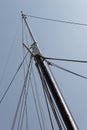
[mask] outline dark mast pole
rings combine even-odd
[[[35,38],[34,40],[34,35],[33,35],[28,23],[27,22],[26,17],[22,12],[22,18],[23,18],[28,29],[29,33],[31,36],[33,40],[34,44],[32,45],[32,49],[33,51],[32,52],[35,58],[35,61],[39,66],[41,70],[41,71],[43,74],[48,85],[50,91],[54,99],[58,109],[64,122],[67,129],[68,130],[78,130],[78,129],[72,116],[63,98],[61,93],[56,84],[53,78],[47,68],[43,60],[40,55],[41,55],[40,51],[38,47]],[[30,51],[26,45],[24,43],[24,47],[28,50]]]

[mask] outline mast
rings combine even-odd
[[[60,113],[64,123],[67,129],[68,130],[78,130],[78,129],[74,120],[68,108],[62,95],[55,82],[52,76],[48,70],[46,66],[42,57],[41,58],[41,53],[36,41],[36,39],[35,39],[30,27],[28,23],[27,22],[26,16],[22,13],[22,18],[23,18],[26,25],[28,29],[29,33],[31,36],[33,40],[32,51],[32,53],[34,56],[35,61],[38,65],[41,71],[44,76],[45,80],[48,85],[50,91],[53,97],[58,109]],[[30,52],[30,49],[24,44],[23,44],[26,49]]]

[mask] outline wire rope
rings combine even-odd
[[[28,116],[27,107],[27,103],[26,105],[26,130],[28,130]]]
[[[62,125],[63,129],[66,130],[63,120],[62,121],[61,116],[59,111],[56,107],[56,104],[54,104],[54,107],[57,113]],[[52,76],[54,80],[57,85],[57,86],[60,91],[61,92],[60,88],[59,87],[58,83],[55,78],[50,66],[48,65],[50,64],[47,64]],[[61,94],[63,98],[64,99],[63,95],[62,94],[62,92]],[[68,107],[68,106],[67,105],[67,107]]]
[[[42,130],[42,127],[40,119],[39,113],[36,100],[34,91],[32,82],[30,82],[31,84],[32,91],[35,104],[37,114],[40,127],[40,130]]]
[[[79,60],[69,59],[57,58],[52,58],[54,57],[50,58],[52,57],[47,57],[41,56],[42,58],[46,60],[46,59],[51,60],[55,60],[62,61],[66,62],[64,61],[70,62],[74,62],[83,63],[87,63],[87,61],[85,60]]]
[[[52,120],[50,111],[47,99],[46,90],[45,88],[47,87],[43,76],[40,71],[39,66],[38,69],[42,83],[43,89],[44,94],[46,103],[49,116],[51,124],[52,130],[54,130],[54,128]]]
[[[40,99],[39,96],[37,88],[37,85],[35,76],[34,71],[32,66],[32,73],[34,81],[35,86],[35,90],[37,97],[38,104],[39,108],[42,121],[42,123],[45,130],[45,124],[47,124],[43,122],[45,122],[45,119],[43,109],[41,105],[41,103],[39,99]]]
[[[25,112],[26,116],[26,129],[28,130],[28,122],[27,109],[27,102],[28,90],[30,85],[30,81],[32,68],[32,64],[33,60],[31,62],[31,66],[29,67],[30,69],[30,73],[29,71],[28,76],[26,81],[26,85],[24,91],[24,100],[25,98],[24,104],[24,108],[23,109],[21,122],[20,126],[20,130],[21,130],[23,122],[24,114],[25,111],[26,113]],[[28,63],[27,64],[28,66]]]
[[[10,58],[11,60],[11,55],[12,51],[14,48],[14,43],[16,42],[17,34],[18,32],[19,34],[19,27],[18,29],[19,25],[18,23],[17,27],[18,26],[14,35],[14,37],[12,41],[11,40],[11,44],[8,55],[7,56],[6,62],[5,63],[4,68],[1,75],[0,80],[0,87],[2,85],[6,72],[8,65]]]
[[[44,78],[44,75],[42,78],[41,74],[42,75],[40,71],[39,66],[38,68],[39,72],[41,77],[42,83],[44,86],[45,91],[49,100],[50,105],[52,109],[54,115],[59,129],[62,130],[62,127],[58,118],[58,116],[55,109],[53,101],[52,96],[50,93]]]
[[[55,22],[59,23],[63,23],[68,24],[82,26],[86,26],[87,28],[87,23],[83,23],[70,21],[62,20],[58,19],[54,19],[42,17],[31,15],[29,15],[25,14],[25,16],[33,18],[42,20]]]
[[[14,130],[16,120],[18,113],[21,101],[24,90],[27,78],[29,71],[29,70],[31,63],[32,58],[31,56],[29,63],[28,69],[26,75],[24,82],[23,87],[21,91],[20,97],[18,103],[16,111],[14,117],[12,125],[11,130]]]
[[[27,52],[24,58],[18,68],[11,81],[4,93],[0,100],[0,104],[1,104],[6,95],[12,84],[15,78],[21,67],[27,55]]]
[[[85,79],[87,79],[87,77],[79,74],[70,70],[64,68],[51,62],[47,61],[49,65],[53,66],[57,68],[67,72],[79,77]]]
[[[24,91],[21,98],[21,103],[22,101],[21,106],[20,113],[18,123],[17,130],[19,130],[21,118],[22,116],[23,107],[24,97]]]
[[[24,114],[26,114],[26,129],[28,130],[28,122],[27,109],[27,101],[28,91],[30,84],[29,86],[31,78],[32,65],[32,61],[31,64],[30,68],[31,67],[30,69],[30,73],[28,73],[28,76],[26,81],[28,82],[28,86],[26,82],[26,86],[24,90],[24,98],[25,98],[23,111],[22,114],[21,122],[20,126],[20,130],[22,129],[23,122],[24,116]],[[29,78],[28,79],[28,77],[29,77]],[[26,112],[27,113],[25,113],[25,112]]]

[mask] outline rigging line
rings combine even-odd
[[[55,109],[55,106],[52,96],[49,91],[47,87],[47,84],[44,82],[46,86],[45,88],[44,86],[45,91],[49,101],[51,107],[55,118],[58,126],[60,130],[62,130],[62,126],[59,119],[58,115]]]
[[[47,92],[46,94],[47,83],[46,85],[44,78],[41,73],[39,67],[38,68],[39,72],[42,83],[43,89],[44,94],[46,103],[49,116],[51,124],[52,130],[54,130],[54,128],[52,120],[50,111],[47,99],[47,94],[46,96]]]
[[[39,96],[37,88],[37,85],[35,76],[34,71],[32,66],[32,73],[34,81],[35,86],[35,90],[37,97],[38,104],[40,111],[40,116],[41,114],[42,123],[45,130],[45,124],[44,123],[45,119],[43,110],[41,104],[40,100],[38,99],[40,99]]]
[[[36,66],[37,66],[40,77],[40,78],[42,82],[43,93],[44,93],[46,103],[49,116],[51,124],[52,130],[54,130],[53,124],[52,121],[50,112],[47,100],[46,95],[45,89],[46,85],[44,78],[42,75],[42,74],[38,65],[37,63]]]
[[[25,86],[27,79],[27,78],[29,71],[30,66],[31,64],[32,58],[31,56],[29,63],[26,75],[24,82],[23,87],[21,91],[21,93],[18,103],[16,111],[14,116],[13,123],[11,129],[12,130],[14,130],[14,128],[17,116],[19,109],[21,101],[23,94]]]
[[[20,122],[21,121],[22,111],[23,110],[23,102],[24,102],[24,93],[22,95],[20,103],[21,103],[21,110],[20,110],[20,115],[19,115],[18,126],[17,126],[17,130],[19,130]],[[24,92],[24,91],[23,91]],[[22,102],[22,103],[21,102]]]
[[[21,99],[22,101],[21,101],[22,103],[21,103],[21,110],[20,110],[20,115],[19,115],[18,125],[17,125],[17,130],[19,130],[19,127],[20,127],[21,117],[22,117],[22,111],[23,111],[23,103],[24,103],[24,98],[27,98],[25,97],[25,93],[23,93],[22,99]],[[27,118],[27,104],[26,104],[26,128],[28,130],[28,121],[27,120],[29,119]],[[24,71],[24,81],[25,81],[25,65],[23,64],[23,71]],[[22,50],[23,53],[23,58],[25,54],[24,54],[24,46]],[[26,89],[24,91],[28,91]],[[23,41],[23,38],[22,38],[22,41]],[[27,65],[27,66],[29,66]],[[23,32],[22,32],[23,33]],[[22,35],[23,35],[23,34]],[[22,36],[23,37],[23,36]],[[23,42],[22,42],[23,43]],[[27,63],[28,64],[28,63]],[[26,77],[27,78],[27,77]]]
[[[55,118],[57,122],[57,124],[60,130],[62,130],[62,127],[58,117],[57,113],[55,109],[53,100],[51,95],[47,86],[47,83],[46,83],[43,75],[43,78],[39,67],[38,65],[37,65],[40,75],[40,77],[44,86],[45,91],[47,95],[49,102],[53,112]]]
[[[34,54],[31,52],[30,48],[28,48],[23,42],[23,45],[34,58]]]
[[[62,121],[60,113],[56,107],[56,104],[54,104],[54,106],[55,110],[58,115],[59,119],[60,120],[64,130],[66,130],[63,120]],[[49,65],[50,64],[47,64],[52,76],[53,77],[55,82],[57,85],[57,86],[60,91],[61,92],[60,88],[59,87],[58,83],[57,82],[51,69]],[[63,98],[62,92],[61,94]],[[68,106],[67,105],[67,107],[68,107]]]
[[[23,68],[24,78],[25,80],[25,64],[23,64]],[[24,58],[25,52],[25,51],[23,47],[22,48],[22,54]]]
[[[26,87],[28,76],[28,74],[25,80],[27,81],[25,83],[23,92],[21,100],[22,104],[21,102],[21,107],[19,119],[18,123],[17,130],[19,130],[19,126],[21,129],[20,125],[21,127],[20,123],[20,121],[22,125],[22,120],[24,120],[20,118],[23,118],[24,109],[26,108],[22,108],[26,106],[26,97],[27,99],[26,94]]]
[[[34,91],[32,81],[30,81],[32,90],[34,100],[36,109],[37,114],[40,127],[40,130],[42,130],[42,126],[41,123],[39,113],[36,100]]]
[[[55,19],[48,18],[36,16],[32,15],[26,15],[28,14],[24,15],[32,18],[33,18],[42,20],[55,22],[68,24],[76,25],[83,26],[87,26],[87,23],[83,23],[70,21],[63,20]]]
[[[56,67],[67,72],[79,77],[85,79],[87,79],[87,77],[74,72],[64,68],[51,62],[47,61],[46,62],[50,65]]]
[[[20,126],[20,130],[22,129],[22,128],[24,117],[26,106],[26,100],[25,98],[24,108],[23,109],[21,122]]]
[[[26,130],[28,130],[28,113],[27,110],[28,112],[27,107],[27,103],[26,105]]]
[[[22,54],[24,58],[25,53],[24,46],[23,48],[24,38],[24,29],[23,22],[23,18],[22,21]],[[25,79],[25,67],[23,63],[23,65],[24,77]]]
[[[29,82],[30,81],[30,77],[31,77],[31,71],[32,71],[32,61],[31,61],[31,66],[29,68],[30,69],[30,72],[29,71],[27,77],[26,77],[27,79],[25,79],[26,80],[26,83],[25,82],[24,95],[23,96],[24,96],[23,100],[24,100],[24,98],[25,98],[25,101],[24,101],[24,107],[22,112],[22,107],[21,107],[20,117],[19,116],[18,129],[19,129],[19,125],[20,125],[20,130],[22,128],[23,118],[24,117],[24,113],[26,109],[26,128],[28,130],[28,117],[27,117],[27,96],[28,96]],[[27,87],[27,80],[28,80],[28,87]],[[21,121],[21,125],[20,125],[20,121]],[[29,76],[29,79],[28,79]],[[21,117],[22,114],[22,117]],[[23,103],[23,101],[22,102]],[[21,113],[23,113],[21,114]],[[22,119],[21,119],[22,118]]]
[[[12,84],[15,78],[21,67],[28,53],[27,52],[24,58],[18,68],[11,81],[3,95],[0,100],[0,104],[1,104],[6,95]]]
[[[19,33],[19,29],[18,26],[19,28],[19,23],[18,23],[16,31],[12,40],[11,39],[11,44],[8,55],[7,54],[7,58],[5,64],[3,68],[4,68],[1,74],[0,81],[0,87],[2,84],[4,79],[7,69],[9,61],[11,58],[11,54],[14,48],[14,44],[16,41],[17,37],[17,33]]]
[[[24,98],[25,98],[25,101],[24,101],[24,108],[23,108],[23,112],[21,111],[22,112],[22,117],[21,117],[22,119],[21,119],[20,130],[22,129],[23,119],[24,118],[24,115],[25,113],[24,112],[25,112],[25,110],[27,109],[27,96],[28,96],[28,88],[29,88],[29,82],[31,77],[31,71],[32,71],[32,62],[31,62],[31,66],[29,67],[30,68],[30,73],[28,72],[28,74],[27,77],[26,77],[27,79],[25,79],[26,80],[26,83],[24,88]],[[27,121],[26,123],[26,128],[28,130],[28,121],[26,116],[26,121]],[[28,87],[27,87],[27,81],[28,81]],[[29,80],[28,77],[29,77]],[[31,67],[31,68],[30,67]],[[27,113],[26,113],[27,114]]]
[[[47,108],[48,111],[51,124],[52,130],[54,130],[54,126],[53,125],[51,114],[48,102],[46,92],[44,88],[43,86],[43,89],[46,102]]]
[[[41,56],[43,59],[55,60],[62,61],[73,62],[86,63],[87,63],[87,61],[85,60],[79,60],[67,59],[59,58],[55,58],[51,57],[53,58]]]
[[[21,108],[20,113],[18,123],[17,130],[19,130],[20,123],[22,115],[23,108],[24,98],[24,90],[21,98],[21,102],[20,100],[21,104],[21,106],[20,110]]]

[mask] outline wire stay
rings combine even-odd
[[[69,24],[82,26],[86,26],[87,28],[87,23],[83,23],[70,21],[63,20],[57,19],[47,18],[38,16],[30,15],[25,14],[25,16],[33,18],[42,20],[55,22]]]
[[[31,56],[28,67],[25,78],[23,86],[21,92],[18,103],[14,117],[12,125],[11,130],[14,130],[15,125],[17,117],[21,103],[22,99],[23,99],[24,91],[26,87],[27,80],[29,73],[32,59],[32,58]],[[25,100],[26,102],[27,98],[26,96],[28,95],[25,95]],[[20,117],[19,116],[19,118],[20,118]],[[19,122],[18,121],[18,123],[19,123]]]
[[[82,60],[72,59],[58,58],[48,57],[41,56],[43,59],[54,60],[62,61],[67,62],[72,62],[83,63],[87,63],[87,61],[86,60]]]
[[[11,81],[3,95],[0,100],[0,104],[1,104],[6,95],[12,84],[15,78],[21,67],[27,55],[27,52],[26,54],[18,68]]]
[[[47,61],[46,62],[50,65],[56,67],[62,70],[72,74],[81,78],[87,79],[87,77],[79,74],[70,70],[64,68],[51,62]]]

